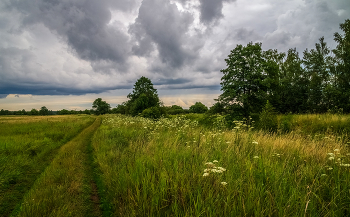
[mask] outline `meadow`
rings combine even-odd
[[[0,216],[7,216],[346,216],[350,214],[350,161],[349,136],[350,116],[333,114],[312,115],[280,115],[273,119],[276,123],[276,130],[263,130],[261,123],[250,121],[233,121],[233,128],[228,128],[224,118],[219,115],[209,119],[202,116],[179,115],[154,121],[146,118],[116,115],[91,116],[29,117],[8,117],[0,119],[0,162]],[[30,182],[26,180],[30,176]]]

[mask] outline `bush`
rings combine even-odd
[[[204,104],[200,102],[197,102],[189,108],[189,112],[194,113],[204,113],[208,111],[208,109]]]
[[[152,107],[148,108],[142,111],[141,115],[140,116],[145,118],[158,119],[163,115],[165,115],[165,111],[164,108],[160,107]]]
[[[261,129],[269,131],[276,132],[278,127],[278,122],[276,113],[274,107],[267,101],[266,105],[265,106],[259,116],[259,122],[258,127]]]

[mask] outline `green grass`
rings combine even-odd
[[[92,188],[91,184],[92,180],[91,171],[90,165],[87,164],[89,152],[87,143],[88,144],[95,130],[99,127],[100,119],[97,119],[94,124],[93,124],[68,143],[61,147],[57,155],[50,165],[46,169],[26,195],[20,208],[18,216],[99,216],[99,210],[95,210],[90,199],[91,198]]]
[[[91,126],[95,116],[9,117],[0,118],[0,190],[0,216],[7,216],[12,212],[12,216],[346,216],[350,215],[350,153],[348,137],[349,115],[298,115],[278,116],[278,130],[274,133],[258,130],[238,121],[233,129],[226,129],[223,116],[212,117],[210,126],[206,125],[204,115],[184,116],[173,116],[169,119],[163,118],[157,121],[136,117],[117,115],[102,115],[102,124],[98,120]]]
[[[104,185],[102,197],[113,216],[274,216],[346,216],[350,214],[349,202],[350,178],[348,164],[350,160],[348,147],[338,138],[339,134],[328,134],[315,139],[293,132],[282,134],[270,134],[259,131],[244,130],[242,128],[228,131],[218,131],[202,128],[195,122],[179,118],[165,119],[155,122],[145,119],[120,116],[107,116],[93,138],[95,160],[101,171],[100,175]],[[213,172],[214,166],[227,169],[221,173]],[[331,152],[335,155],[335,160],[329,160],[327,154]],[[203,176],[205,168],[210,171],[208,176]],[[211,165],[205,163],[219,161]]]
[[[29,190],[37,178],[51,161],[55,155],[58,148],[64,144],[93,122],[94,118],[89,116],[52,116],[38,117],[1,117],[0,120],[0,216],[9,216],[15,207],[22,199],[25,192]]]

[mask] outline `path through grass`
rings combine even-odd
[[[22,204],[18,212],[18,216],[73,216],[100,216],[99,210],[93,204],[92,197],[95,197],[92,178],[91,167],[88,162],[89,154],[89,145],[91,137],[100,124],[101,119],[97,118],[93,124],[68,143],[61,147],[56,157],[39,178],[30,190],[25,196]]]

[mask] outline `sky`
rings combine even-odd
[[[260,42],[264,50],[275,49],[283,53],[295,47],[301,56],[304,50],[314,48],[320,37],[324,36],[328,46],[332,49],[336,46],[332,36],[336,32],[342,33],[338,26],[350,17],[350,0],[168,0],[4,0],[0,0],[0,109],[15,110],[39,109],[44,106],[51,110],[67,109],[72,110],[90,109],[95,98],[101,98],[113,107],[127,100],[127,94],[131,92],[136,80],[143,76],[151,79],[164,105],[179,105],[187,109],[196,102],[201,102],[210,107],[220,94],[221,69],[226,68],[225,59],[238,44],[246,45],[250,42]]]

